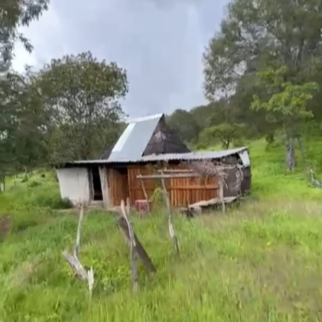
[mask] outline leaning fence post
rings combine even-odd
[[[161,181],[163,189],[163,194],[165,202],[167,207],[168,213],[168,226],[170,237],[172,238],[175,252],[178,257],[180,252],[179,249],[178,241],[177,239],[173,225],[172,219],[172,215],[171,208],[170,200],[168,192],[166,188],[165,181],[163,176],[164,174],[162,170],[161,172],[161,176],[162,174]]]
[[[87,281],[89,290],[90,297],[91,297],[94,283],[94,273],[92,267],[91,267],[89,271],[86,270],[80,262],[78,256],[79,256],[80,246],[81,227],[82,225],[84,213],[84,206],[82,202],[81,204],[80,211],[79,215],[77,233],[73,254],[70,254],[67,250],[63,251],[63,255],[77,276],[82,280]]]
[[[132,275],[133,286],[133,290],[135,293],[138,289],[138,282],[137,263],[137,255],[135,251],[135,247],[136,245],[134,237],[133,229],[129,219],[129,203],[127,203],[127,207],[126,207],[123,199],[121,202],[121,214],[122,216],[125,220],[127,225],[129,237],[130,254],[130,258]]]
[[[129,202],[127,202],[126,208],[122,199],[121,205],[120,216],[117,223],[119,227],[123,233],[130,248],[130,258],[132,275],[133,287],[134,293],[138,288],[137,263],[137,259],[140,258],[147,273],[152,274],[156,272],[156,270],[150,258],[134,232],[133,228],[129,219]]]

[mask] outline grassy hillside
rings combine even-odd
[[[154,262],[158,270],[153,279],[148,279],[140,268],[140,291],[135,296],[129,291],[131,285],[128,250],[112,216],[103,212],[94,212],[85,217],[80,257],[83,263],[94,268],[96,283],[92,300],[89,301],[86,286],[72,276],[70,269],[61,254],[62,249],[72,246],[76,233],[77,217],[71,214],[65,214],[55,209],[69,206],[59,200],[58,188],[53,176],[47,174],[44,179],[39,173],[26,182],[21,182],[21,178],[11,180],[8,193],[0,195],[0,215],[13,215],[14,222],[11,234],[0,245],[0,321],[84,321],[89,322],[130,321],[225,321],[317,321],[322,319],[322,313],[320,309],[322,273],[321,257],[322,253],[322,190],[311,188],[301,166],[295,174],[285,174],[283,165],[284,147],[278,144],[268,149],[262,140],[250,144],[253,178],[253,195],[238,208],[224,215],[217,213],[190,221],[180,217],[174,219],[182,255],[180,259],[174,258],[167,230],[166,215],[161,211],[146,219],[134,219],[135,230]],[[308,160],[317,172],[321,174],[322,160],[322,143],[316,140],[306,143]]]

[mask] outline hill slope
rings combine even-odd
[[[181,258],[177,259],[172,256],[171,242],[167,232],[166,215],[161,211],[146,219],[134,219],[135,230],[151,257],[158,270],[153,279],[148,279],[140,267],[140,291],[134,296],[130,291],[130,274],[128,250],[111,214],[97,212],[89,213],[84,222],[80,259],[87,266],[93,265],[96,281],[93,297],[89,302],[86,286],[74,278],[60,252],[67,247],[72,247],[76,232],[77,217],[52,209],[67,207],[59,199],[57,184],[49,174],[44,178],[38,174],[23,183],[20,177],[9,183],[9,192],[0,196],[0,215],[13,215],[14,221],[12,233],[0,246],[0,321],[128,321],[248,321],[312,321],[322,319],[320,307],[322,272],[321,264],[322,222],[320,215],[322,210],[322,190],[311,188],[302,170],[294,174],[285,174],[283,168],[283,145],[267,149],[261,140],[250,145],[253,174],[253,196],[238,209],[231,210],[224,216],[218,213],[189,221],[178,216],[174,221],[181,249]],[[318,172],[322,164],[322,144],[313,141],[306,144],[308,160]]]

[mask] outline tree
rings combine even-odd
[[[44,163],[46,159],[46,145],[44,140],[47,121],[43,112],[38,93],[32,89],[33,76],[28,72],[22,75],[11,75],[4,81],[0,87],[0,93],[7,98],[0,103],[0,146],[1,154],[0,167],[7,172],[19,169],[24,169],[27,171],[36,167]]]
[[[233,140],[238,139],[242,137],[243,128],[245,128],[240,124],[236,124],[222,123],[222,124],[215,126],[210,127],[204,130],[202,134],[202,139],[208,143],[210,143],[214,139],[218,139],[221,143],[223,149],[229,149],[230,145],[231,144]]]
[[[200,128],[196,120],[192,114],[188,111],[180,109],[176,109],[168,118],[168,124],[174,129],[175,129],[182,139],[188,142],[192,142],[196,140],[197,139],[199,134]]]
[[[22,75],[9,73],[12,57],[12,50],[16,40],[20,40],[29,52],[32,50],[32,46],[28,40],[18,30],[18,26],[28,26],[31,21],[38,18],[42,12],[48,8],[49,0],[36,0],[32,1],[26,0],[2,0],[0,3],[0,172],[8,172],[17,166],[17,155],[15,155],[15,145],[19,142],[17,134],[22,123],[21,114],[22,106],[25,106],[26,92],[27,88]]]
[[[118,100],[126,96],[128,89],[126,71],[118,67],[116,63],[107,64],[106,60],[98,61],[89,51],[76,56],[72,55],[53,60],[41,70],[37,77],[36,87],[41,91],[43,107],[52,120],[48,130],[51,134],[50,145],[52,150],[53,162],[80,159],[99,158],[109,143],[114,142],[119,133],[121,120],[124,115]]]
[[[190,112],[196,121],[200,129],[204,128],[207,126],[208,126],[209,115],[211,115],[215,112],[216,108],[215,104],[213,103],[211,103],[209,104],[195,107],[190,110]]]
[[[214,108],[213,112],[209,115],[208,116],[206,125],[209,126],[216,126],[224,123],[228,123],[230,124],[235,123],[238,118],[238,108],[236,108],[234,104],[235,103],[233,100],[229,99],[222,98],[222,99],[216,101],[211,104],[215,107]]]
[[[32,20],[39,18],[43,11],[48,9],[49,0],[1,0],[0,5],[0,40],[1,52],[4,59],[4,63],[11,60],[12,56],[12,51],[14,44],[16,40],[20,40],[25,46],[26,50],[30,52],[32,50],[32,46],[29,41],[25,38],[23,34],[18,32],[18,26],[28,26]]]
[[[19,167],[24,169],[27,173],[28,171],[47,164],[48,160],[48,132],[49,118],[42,104],[40,94],[36,86],[36,76],[28,69],[27,69],[23,79],[23,87],[24,85],[23,95],[20,100],[21,106],[16,110],[16,114],[19,121],[19,126],[17,126],[15,133],[14,153]]]
[[[322,4],[321,0],[290,0],[286,1],[270,0],[233,0],[228,7],[228,13],[221,25],[221,30],[210,41],[204,55],[204,73],[205,77],[204,86],[206,95],[210,100],[214,100],[218,94],[224,94],[232,99],[235,95],[243,104],[236,104],[236,108],[242,109],[241,117],[246,116],[249,123],[260,124],[257,130],[263,135],[262,129],[271,130],[266,121],[266,116],[263,110],[256,111],[248,110],[254,94],[265,95],[265,88],[257,88],[256,83],[258,73],[269,68],[278,69],[285,66],[287,71],[284,75],[284,82],[300,85],[318,78],[322,84],[321,76],[322,58],[321,60],[322,38],[321,30],[322,26],[321,12]],[[308,103],[307,109],[312,111],[314,100]]]
[[[14,157],[12,153],[11,142],[12,144],[12,134],[15,128],[16,124],[15,108],[16,100],[18,96],[19,92],[18,88],[19,86],[19,78],[13,75],[6,80],[0,80],[0,146],[0,172],[4,173],[8,171],[12,166]]]
[[[295,166],[294,139],[299,137],[299,127],[302,121],[313,117],[313,113],[307,109],[307,103],[311,100],[318,89],[318,84],[314,82],[309,82],[301,84],[293,84],[290,82],[284,81],[284,77],[287,72],[287,68],[283,67],[277,70],[269,69],[258,74],[259,80],[259,86],[265,88],[267,95],[266,94],[267,99],[260,99],[258,95],[254,95],[254,99],[251,108],[257,110],[265,110],[268,116],[272,121],[281,123],[286,133],[288,140],[286,166],[288,170],[293,170]]]
[[[287,66],[289,73],[288,77],[304,76],[304,71],[309,69],[315,58],[320,59],[321,42],[322,36],[320,32],[322,25],[321,15],[322,3],[318,0],[291,0],[287,1],[267,0],[234,0],[228,7],[228,14],[221,26],[221,32],[211,39],[204,55],[205,71],[205,91],[209,97],[218,91],[223,91],[229,85],[234,91],[236,87],[236,82],[246,75],[253,74],[269,65],[273,67]]]

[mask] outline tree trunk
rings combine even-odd
[[[307,163],[306,160],[305,154],[305,150],[301,141],[301,140],[300,136],[297,136],[297,139],[301,154],[302,158],[303,166],[306,168],[304,169],[308,169],[309,168]]]
[[[229,149],[230,144],[230,140],[221,139],[222,143],[222,148],[225,150]]]
[[[288,140],[287,146],[286,157],[286,169],[289,171],[293,171],[295,167],[295,153],[294,144],[294,140],[291,136]]]
[[[4,173],[3,175],[0,175],[0,192],[5,192],[6,187],[5,184],[6,177]]]

